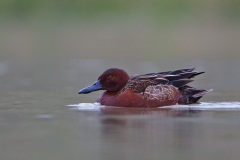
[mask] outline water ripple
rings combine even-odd
[[[234,102],[201,102],[200,104],[190,105],[177,105],[165,107],[164,108],[181,109],[185,109],[202,110],[240,110],[240,102],[236,101],[232,101]]]
[[[98,111],[103,107],[105,106],[101,105],[99,104],[101,103],[81,103],[77,104],[70,104],[66,106],[71,107],[71,109],[82,111]]]
[[[230,102],[231,101],[227,102],[201,102],[200,104],[190,105],[177,105],[162,107],[161,108],[177,109],[184,110],[190,110],[188,109],[195,110],[240,110],[240,102],[236,101]],[[70,104],[66,106],[71,107],[71,109],[82,111],[97,111],[106,106],[101,105],[98,103],[81,103],[77,104]]]

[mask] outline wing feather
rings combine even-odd
[[[203,73],[205,72],[196,72],[192,71],[196,68],[187,68],[185,69],[181,69],[173,71],[162,72],[154,73],[150,73],[146,74],[138,75],[131,77],[127,84],[126,85],[122,90],[123,91],[130,89],[135,92],[139,93],[144,92],[147,87],[152,85],[152,86],[161,84],[166,85],[171,85],[177,88],[183,87],[187,84],[193,81],[191,78],[193,78],[198,75]]]

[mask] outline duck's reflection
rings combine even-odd
[[[104,107],[100,109],[100,112],[105,115],[156,115],[163,116],[180,117],[185,117],[198,116],[200,112],[200,110],[184,109],[185,110],[181,109],[163,108],[132,108],[114,107]]]
[[[147,109],[145,108],[123,108],[109,107],[105,107],[100,110],[102,115],[100,119],[101,129],[100,131],[101,135],[101,144],[103,144],[100,150],[102,160],[103,159],[109,159],[109,157],[119,159],[152,159],[156,158],[161,155],[172,156],[172,153],[177,154],[175,155],[184,159],[191,159],[191,154],[181,154],[184,152],[190,151],[192,147],[192,134],[196,134],[195,133],[196,126],[188,120],[200,115],[200,111],[194,110],[181,110],[166,108]],[[185,119],[187,121],[181,121],[181,119]]]

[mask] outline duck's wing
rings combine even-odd
[[[144,92],[147,87],[151,85],[153,86],[156,85],[160,84],[167,85],[172,85],[178,88],[184,87],[187,84],[193,81],[192,78],[200,74],[205,73],[203,72],[196,72],[192,71],[196,68],[189,68],[187,69],[183,69],[172,71],[163,72],[155,73],[150,73],[141,75],[137,75],[130,78],[130,79],[122,91],[129,89],[135,92],[139,93]]]

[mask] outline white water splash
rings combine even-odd
[[[190,105],[176,105],[164,107],[165,108],[181,109],[185,109],[200,110],[240,110],[240,102],[236,101],[232,101],[234,102],[201,102],[200,104]]]
[[[71,109],[82,111],[97,111],[101,110],[99,109],[105,106],[103,106],[99,103],[80,103],[78,104],[71,104],[66,106],[71,107],[72,107]]]
[[[190,105],[175,105],[171,106],[161,107],[159,108],[168,108],[172,109],[189,110],[187,109],[196,110],[240,110],[240,102],[236,101],[232,101],[234,102],[201,102],[200,104]],[[70,109],[73,109],[81,111],[98,111],[105,106],[102,105],[98,103],[81,103],[77,104],[71,104],[66,106],[71,107],[73,107]]]

